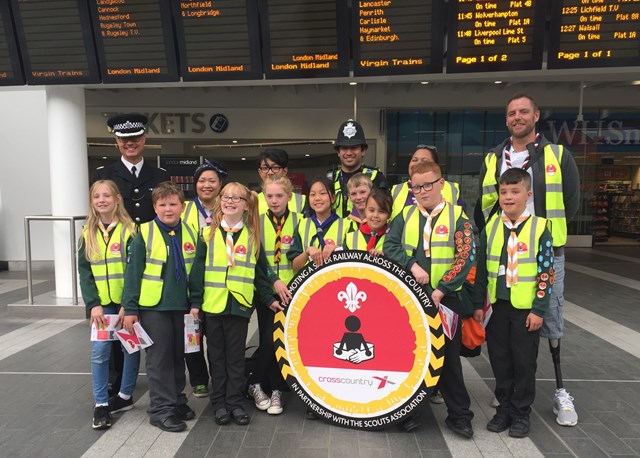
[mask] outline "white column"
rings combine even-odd
[[[86,215],[88,210],[88,160],[86,138],[85,99],[84,88],[64,86],[51,86],[46,88],[49,152],[51,183],[51,193],[52,215],[57,216],[65,216]],[[72,282],[76,281],[76,272],[72,270],[70,239],[70,225],[66,222],[54,222],[54,253],[56,297],[72,298]],[[76,223],[76,240],[80,233],[83,221]]]

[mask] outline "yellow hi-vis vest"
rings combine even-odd
[[[255,274],[257,259],[254,245],[251,243],[246,226],[241,230],[234,245],[234,257],[235,267],[228,266],[226,247],[226,238],[218,227],[212,240],[210,237],[211,227],[205,227],[202,236],[207,246],[204,280],[204,294],[202,308],[204,312],[215,314],[223,313],[226,308],[229,292],[243,306],[249,308],[253,307]]]
[[[334,209],[339,217],[344,217],[346,213],[351,211],[353,207],[353,203],[348,199],[346,199],[346,209],[347,210],[343,211],[343,196],[341,186],[340,177],[342,173],[342,169],[338,169],[334,174],[333,178],[330,173],[328,174],[330,179],[334,180],[334,186],[336,201],[334,205]],[[372,181],[376,178],[378,173],[378,169],[374,168],[363,167],[361,171],[357,173],[362,173],[369,176]],[[347,186],[345,182],[345,187]]]
[[[430,239],[430,252],[431,266],[429,274],[431,287],[435,290],[439,283],[447,272],[451,269],[455,259],[456,246],[454,235],[457,221],[463,214],[462,207],[446,203],[437,219],[437,224],[433,224]],[[402,217],[405,222],[403,229],[402,238],[403,247],[407,255],[415,257],[415,253],[424,228],[420,224],[420,212],[416,204],[403,208]],[[436,227],[445,226],[447,235],[441,236],[436,233]],[[461,290],[462,286],[456,290]]]
[[[132,234],[127,228],[123,229],[123,223],[118,223],[112,232],[108,243],[106,243],[100,231],[97,231],[96,236],[98,244],[104,254],[100,259],[90,259],[91,269],[95,282],[101,305],[105,306],[112,303],[121,304],[124,284],[124,271],[126,264],[126,255],[127,243]],[[83,230],[83,237],[85,240],[85,247],[88,234],[86,226]]]
[[[367,247],[367,242],[362,232],[356,229],[352,232],[347,233],[345,241],[345,245],[348,249],[353,250],[359,250],[366,251]],[[376,247],[382,248],[384,244],[385,234],[381,235],[376,242]]]
[[[199,217],[199,212],[197,207],[194,201],[187,201],[185,207],[185,209],[182,213],[181,217],[182,221],[192,227],[197,234],[200,230]]]
[[[405,206],[409,193],[408,182],[393,185],[391,193],[393,201],[393,205],[391,219],[400,214]],[[451,182],[445,180],[443,189],[441,193],[445,201],[453,205],[456,205],[460,195],[459,183]]]
[[[554,246],[565,246],[567,239],[567,225],[562,186],[562,173],[560,165],[562,160],[563,149],[562,145],[547,144],[544,149],[545,210],[545,218],[551,221],[551,230]],[[496,176],[498,165],[496,153],[490,152],[485,158],[486,175],[483,177],[481,205],[485,221],[489,218],[490,213],[498,199],[497,183]],[[540,199],[542,196],[534,196],[534,199]]]
[[[539,242],[548,221],[544,218],[530,216],[524,224],[518,235],[518,261],[517,265],[518,277],[517,283],[510,286],[510,302],[516,309],[531,309],[536,293],[536,283],[538,272],[538,262],[537,258]],[[495,214],[488,223],[486,229],[488,236],[487,244],[488,250],[487,257],[488,287],[489,299],[492,304],[496,302],[497,280],[500,267],[500,261],[505,244],[503,223],[500,214]]]
[[[302,216],[298,213],[290,212],[281,231],[281,253],[280,262],[276,264],[274,260],[275,254],[275,244],[276,230],[266,214],[260,214],[261,242],[263,247],[269,264],[274,270],[280,279],[287,285],[294,275],[292,263],[286,256],[286,254],[290,248],[293,240],[294,233]]]
[[[162,270],[168,259],[167,246],[162,235],[161,230],[153,220],[141,225],[139,230],[145,243],[146,249],[146,263],[141,282],[139,304],[140,306],[149,307],[157,305],[161,299],[164,280],[162,277]],[[187,277],[189,275],[195,256],[195,249],[197,242],[196,233],[191,227],[183,222],[181,222],[181,241],[182,253],[184,257]]]
[[[314,241],[313,245],[310,244],[311,240],[317,233],[315,225],[311,218],[304,218],[299,222],[298,231],[301,238],[303,250],[304,251],[311,246],[318,248],[320,248],[320,244],[317,238]],[[349,223],[345,224],[346,220],[342,218],[339,218],[333,222],[327,231],[323,236],[325,242],[332,241],[337,246],[343,246],[347,227],[348,229]]]
[[[302,213],[306,202],[306,196],[296,193],[292,193],[291,198],[288,203],[288,208],[290,212],[298,213]],[[266,213],[268,209],[268,205],[265,197],[263,191],[258,194],[258,202],[259,206],[258,210],[260,214]]]

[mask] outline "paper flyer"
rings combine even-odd
[[[483,319],[483,328],[487,328],[486,327],[490,318],[492,314],[492,305],[490,301],[489,300],[489,296],[487,292],[487,298],[486,296],[484,305],[483,314],[484,312]]]
[[[144,349],[152,345],[153,341],[146,332],[143,328],[139,322],[133,323],[133,328],[137,337],[139,341],[140,348]]]
[[[146,332],[138,322],[133,324],[134,334],[130,334],[124,328],[116,332],[117,339],[120,341],[129,354],[135,353],[142,348],[146,348],[153,344],[153,342]]]
[[[457,330],[458,318],[459,320],[458,314],[457,314],[447,307],[444,304],[440,303],[439,308],[439,312],[441,319],[442,323],[443,331],[448,338],[452,340]]]
[[[116,323],[118,316],[117,314],[107,314],[103,316],[108,324],[106,326],[102,325],[98,326],[94,323],[92,323],[91,328],[91,334],[90,341],[114,341],[118,340],[115,332],[121,329],[121,322]]]
[[[200,330],[200,326],[199,321],[194,319],[193,315],[189,314],[184,314],[184,353],[194,353],[200,351],[200,343],[201,339]]]

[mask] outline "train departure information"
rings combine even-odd
[[[551,24],[551,37],[548,55],[548,68],[600,67],[605,66],[640,66],[640,0],[556,0],[553,5],[554,9]]]
[[[257,4],[253,1],[223,0],[185,1],[176,1],[178,7],[177,24],[177,34],[181,60],[181,74],[185,80],[232,79],[240,79],[260,78],[262,75],[260,63]]]
[[[267,77],[274,78],[343,76],[348,75],[348,12],[345,0],[261,0],[261,20],[262,20],[264,68]]]
[[[13,28],[7,3],[2,3],[0,6],[0,85],[4,85],[25,84],[21,72],[19,60],[15,43],[15,38],[13,34]]]
[[[12,0],[12,6],[26,79],[29,84],[80,83],[99,83],[99,75],[92,42],[89,14],[86,4],[83,0]]]
[[[92,12],[94,16],[94,31],[102,75],[103,82],[128,82],[173,81],[178,80],[177,65],[171,25],[171,12],[169,4],[164,0],[91,0]]]
[[[444,29],[438,1],[422,0],[358,0],[353,2],[354,33],[352,38],[354,55],[354,75],[359,76],[393,74],[433,73],[442,71],[442,58]],[[437,10],[434,15],[434,3]]]
[[[450,4],[447,61],[447,72],[500,71],[540,69],[542,64],[544,21],[544,0],[452,0]]]

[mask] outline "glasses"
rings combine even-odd
[[[439,182],[443,178],[439,178],[431,182],[428,182],[422,185],[412,185],[410,189],[411,189],[414,194],[415,194],[419,193],[423,191],[427,192],[432,190],[435,183]]]
[[[222,202],[229,202],[238,203],[242,200],[246,200],[245,198],[237,196],[221,196],[220,198]]]
[[[416,147],[416,149],[427,149],[429,150],[437,153],[437,148],[435,145],[419,144]]]
[[[140,142],[143,137],[141,134],[140,136],[122,137],[116,137],[116,140],[120,143],[124,143],[131,142],[135,143]]]
[[[272,166],[261,166],[257,169],[260,171],[264,173],[268,173],[270,171],[274,173],[278,173],[283,170],[283,167],[276,165]]]

